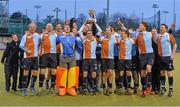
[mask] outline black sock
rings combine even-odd
[[[83,85],[82,83],[83,89],[87,89],[87,86],[88,82],[87,77],[83,77],[82,81]]]
[[[55,85],[56,75],[52,74],[51,77],[51,88],[54,88]]]
[[[23,89],[27,88],[27,79],[28,77],[27,76],[23,76],[22,79],[22,88],[25,88]]]
[[[103,84],[103,89],[106,89],[106,84]]]
[[[161,76],[160,78],[161,88],[164,89],[165,87],[165,76]]]
[[[79,77],[79,87],[82,86],[82,77]]]
[[[39,87],[43,87],[44,80],[45,76],[44,74],[40,74],[39,77]]]
[[[145,77],[141,77],[142,90],[144,90],[142,91],[146,90],[146,88],[147,78]]]
[[[116,78],[115,80],[115,84],[118,89],[119,86],[119,78]]]
[[[36,80],[37,80],[37,76],[32,76],[31,80],[31,84],[30,87],[33,88],[34,88]]]
[[[151,87],[152,77],[152,73],[148,73],[147,76],[147,87]]]
[[[130,88],[131,86],[131,76],[127,76],[127,88]]]
[[[173,77],[168,77],[169,83],[169,89],[172,90],[173,88]]]
[[[96,88],[96,78],[93,78],[92,81],[92,86],[94,87],[92,87],[94,91]]]
[[[112,89],[110,88],[112,88],[112,83],[108,83],[108,88]]]
[[[124,78],[125,77],[121,76],[119,78],[119,88],[122,88],[123,86],[123,82]]]

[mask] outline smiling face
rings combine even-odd
[[[31,23],[29,26],[28,31],[33,34],[34,33],[35,33],[37,27],[35,23]]]
[[[153,34],[151,35],[156,35],[157,33],[157,29],[153,28],[155,29],[152,29],[151,33]]]
[[[77,34],[78,32],[77,28],[75,26],[72,30],[73,34]]]
[[[87,37],[90,38],[94,35],[93,34],[91,30],[90,30],[88,31],[87,32]]]
[[[61,32],[62,28],[62,25],[61,24],[57,24],[55,29],[56,29],[57,32]]]
[[[70,26],[69,25],[65,25],[64,28],[64,32],[66,33],[70,33]]]
[[[52,32],[53,28],[53,26],[50,22],[48,25],[47,23],[46,30],[48,32]]]
[[[106,30],[105,34],[106,32],[106,36],[110,37],[111,35],[111,28],[109,27],[107,27]]]
[[[19,40],[17,35],[15,34],[13,34],[12,37],[13,41],[17,41],[16,42]]]
[[[146,28],[141,22],[139,25],[139,31],[142,32],[146,30]]]
[[[161,25],[160,30],[161,34],[162,34],[166,33],[167,29],[168,28],[164,25]]]

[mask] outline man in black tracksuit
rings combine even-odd
[[[17,77],[18,73],[19,61],[19,54],[20,50],[19,45],[18,36],[15,34],[13,34],[12,37],[12,41],[7,43],[6,45],[7,45],[2,57],[1,62],[1,63],[5,63],[4,64],[5,80],[6,90],[8,92],[10,91],[10,87],[12,91],[16,91],[17,89],[16,90],[17,86]],[[11,86],[11,77],[13,78],[12,87]]]

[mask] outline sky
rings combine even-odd
[[[173,0],[110,0],[110,15],[117,12],[124,13],[128,15],[135,13],[137,16],[141,18],[142,12],[144,13],[144,17],[145,19],[154,15],[154,11],[152,7],[153,4],[158,4],[159,8],[157,9],[161,11],[166,11],[170,12],[166,15],[166,19],[165,16],[165,14],[163,12],[162,15],[161,22],[165,22],[165,18],[166,20],[166,22],[169,26],[173,21]],[[75,0],[10,0],[9,5],[10,14],[12,14],[14,12],[19,11],[25,14],[27,8],[27,13],[30,18],[35,20],[36,18],[36,9],[33,7],[36,5],[41,5],[42,7],[41,6],[39,17],[40,15],[40,20],[45,19],[47,15],[55,15],[55,12],[54,14],[53,9],[57,7],[61,9],[62,10],[58,16],[62,18],[60,19],[64,19],[64,11],[66,8],[68,18],[74,17],[74,8]],[[96,10],[97,14],[99,12],[103,12],[103,9],[106,8],[106,1],[108,0],[76,0],[77,4],[77,17],[78,15],[78,14],[83,13],[87,15],[89,9],[93,9]],[[176,27],[179,28],[180,28],[180,0],[175,0],[176,4],[175,2],[176,18]]]

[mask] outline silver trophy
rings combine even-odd
[[[88,12],[90,17],[94,19],[96,19],[96,11],[91,9],[90,8],[89,12]]]

